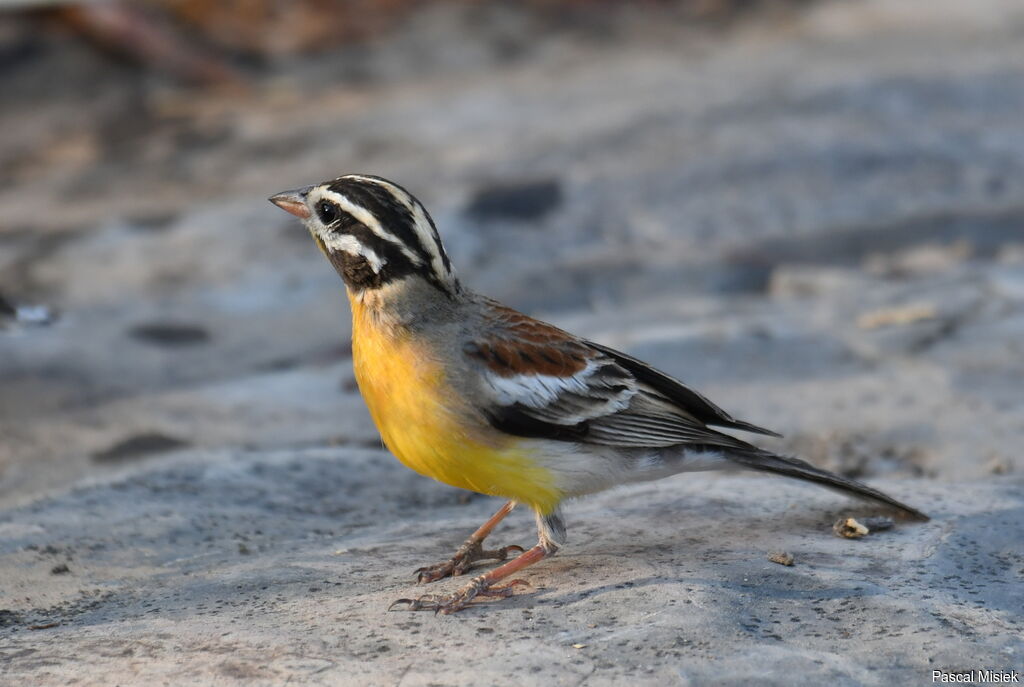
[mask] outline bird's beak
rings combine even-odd
[[[310,212],[305,202],[305,198],[312,187],[306,187],[301,189],[291,190],[278,193],[270,197],[269,201],[273,203],[285,211],[302,219],[306,219],[310,217]]]

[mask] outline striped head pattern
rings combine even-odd
[[[350,174],[312,186],[276,194],[270,198],[271,202],[301,219],[324,254],[328,257],[350,289],[355,292],[377,289],[400,280],[420,277],[449,296],[458,293],[460,287],[433,221],[421,203],[401,186],[376,176]]]

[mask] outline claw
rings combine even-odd
[[[395,601],[386,610],[391,611],[396,606],[403,603],[408,605],[410,611],[429,609],[439,607],[448,598],[432,594],[428,594],[414,599],[402,598]]]
[[[406,604],[410,604],[410,607],[415,601],[412,599],[401,598],[396,600],[390,604],[386,610],[389,612],[393,610],[397,605],[405,603]]]
[[[513,595],[515,586],[526,585],[526,580],[516,579],[500,585],[492,585],[482,576],[474,579],[471,583],[454,593],[449,595],[441,595],[429,594],[413,599],[402,598],[395,601],[386,609],[390,611],[400,604],[408,604],[408,611],[432,610],[437,614],[448,615],[464,609],[477,597],[493,597],[506,598]]]
[[[450,576],[460,576],[466,573],[477,560],[492,560],[503,561],[508,559],[510,552],[522,553],[526,549],[517,545],[510,545],[494,550],[484,550],[480,541],[470,540],[463,544],[452,558],[445,562],[419,568],[413,574],[417,576],[417,584],[431,583]]]
[[[456,575],[454,559],[443,563],[419,568],[415,572],[417,579],[417,584],[424,584],[436,581],[448,576],[452,576]]]

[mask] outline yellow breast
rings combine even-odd
[[[379,325],[368,308],[353,299],[353,356],[356,379],[371,415],[387,447],[403,464],[421,474],[457,487],[527,503],[544,513],[551,512],[561,499],[550,471],[537,463],[519,440],[479,427],[467,426],[464,413],[460,412],[462,400],[446,384],[444,371],[424,347],[405,334]]]

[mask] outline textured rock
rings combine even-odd
[[[946,486],[905,481],[877,483],[929,512],[934,519],[851,540],[834,537],[831,525],[839,514],[872,514],[873,510],[819,490],[771,478],[700,475],[617,489],[569,507],[570,545],[523,576],[531,583],[510,600],[485,603],[451,617],[385,610],[393,599],[427,591],[414,585],[413,568],[444,558],[497,506],[490,498],[461,502],[458,492],[410,474],[383,451],[339,448],[183,455],[165,465],[4,513],[1,520],[0,577],[5,581],[5,679],[31,684],[104,684],[114,675],[135,684],[258,680],[335,684],[497,684],[514,679],[545,684],[704,681],[788,683],[794,671],[844,683],[924,683],[931,669],[1018,665],[1023,645],[1020,529],[1024,519],[1019,483]],[[494,542],[532,544],[532,518],[516,513],[494,534]],[[788,569],[767,561],[768,552],[791,551],[797,562]],[[447,580],[428,589],[452,589],[462,580]],[[57,564],[67,564],[68,574],[54,575]]]

